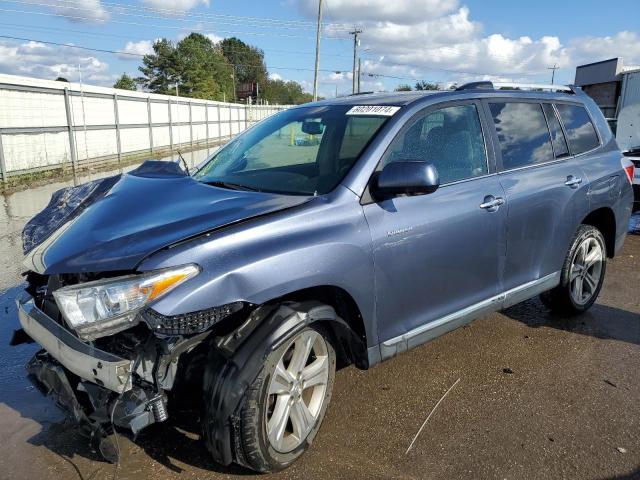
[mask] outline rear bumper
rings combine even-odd
[[[133,362],[103,351],[83,342],[62,326],[48,316],[35,306],[33,299],[26,296],[17,301],[19,319],[23,329],[34,341],[38,343],[58,362],[68,370],[83,379],[117,393],[123,393],[131,389],[131,378]]]

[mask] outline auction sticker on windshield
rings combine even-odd
[[[401,107],[395,106],[386,106],[364,105],[359,106],[353,106],[345,115],[370,115],[391,116],[395,114]]]

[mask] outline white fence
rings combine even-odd
[[[73,172],[90,165],[120,161],[123,156],[140,153],[156,154],[186,147],[195,148],[228,139],[253,123],[287,107],[283,106],[253,106],[137,92],[63,82],[50,81],[0,74],[0,174],[3,181],[14,175],[30,172],[69,167]]]

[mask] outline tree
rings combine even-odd
[[[134,79],[125,73],[123,73],[121,77],[117,80],[113,86],[113,88],[127,90],[136,91],[136,84]]]
[[[191,33],[175,45],[167,39],[161,39],[153,44],[154,54],[144,55],[143,64],[139,69],[142,74],[136,81],[146,89],[155,93],[168,94],[175,94],[175,87],[178,87],[179,95],[189,97],[217,100],[229,99],[233,98],[233,71],[231,66],[224,56],[220,47],[215,44],[207,37],[199,33]]]
[[[402,84],[397,87],[396,87],[395,91],[399,92],[404,91],[411,91],[412,89],[412,87],[410,85],[406,84]]]
[[[70,83],[69,82],[66,78],[62,77],[61,78],[60,76],[56,78],[55,81],[64,82]]]
[[[302,86],[298,83],[294,81],[284,81],[279,79],[277,80],[267,80],[261,94],[261,98],[268,100],[270,103],[279,104],[299,104],[309,102],[313,99],[313,96],[309,93],[304,92]]]
[[[435,83],[431,83],[424,81],[418,81],[415,85],[415,89],[418,90],[440,90],[439,84]]]
[[[235,37],[226,38],[220,43],[220,47],[224,56],[233,67],[237,84],[248,83],[258,83],[262,88],[266,84],[267,76],[267,70],[264,61],[264,52],[256,47],[247,44]]]

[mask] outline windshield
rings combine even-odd
[[[324,194],[334,189],[344,177],[388,117],[384,116],[352,115],[348,113],[352,106],[333,106],[296,107],[268,118],[230,142],[213,156],[193,177],[199,181],[222,187],[253,190],[286,194],[305,195]]]

